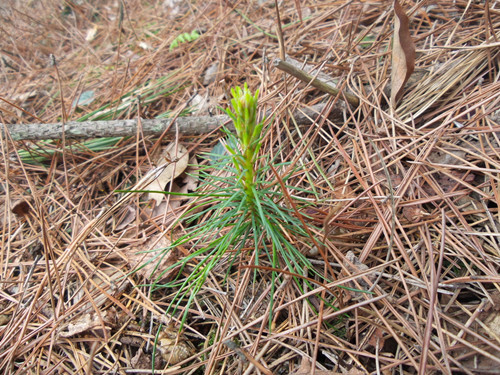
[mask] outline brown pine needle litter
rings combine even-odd
[[[116,190],[143,189],[160,166],[156,159],[166,143],[185,145],[194,165],[225,136],[220,131],[193,136],[174,131],[145,137],[139,125],[134,136],[115,138],[106,147],[65,138],[47,143],[14,140],[2,132],[0,288],[0,373],[11,374],[149,374],[218,374],[301,374],[310,362],[319,374],[459,374],[497,373],[500,363],[500,210],[500,87],[499,70],[500,8],[496,1],[400,1],[410,20],[410,31],[416,46],[416,68],[396,109],[388,106],[393,22],[392,1],[332,1],[278,2],[286,53],[320,81],[327,75],[340,92],[332,97],[272,66],[279,53],[275,1],[60,1],[30,2],[11,0],[0,4],[0,121],[4,124],[55,123],[63,121],[146,119],[220,115],[227,105],[229,89],[247,82],[251,90],[260,89],[260,109],[270,114],[261,152],[277,163],[289,163],[278,178],[270,172],[266,183],[281,192],[281,179],[289,175],[286,184],[300,189],[282,192],[281,206],[299,198],[312,204],[297,211],[321,246],[317,249],[310,238],[288,238],[330,282],[307,283],[315,278],[313,270],[304,269],[302,275],[292,275],[283,264],[270,313],[271,266],[264,255],[256,267],[253,252],[222,258],[191,305],[183,332],[178,331],[182,305],[174,315],[165,314],[175,291],[150,287],[153,269],[131,272],[152,257],[148,251],[167,246],[186,231],[190,223],[174,221],[192,207],[191,197],[166,196],[164,209],[155,208],[138,193],[120,193]],[[194,250],[186,243],[163,260],[160,266],[165,269]],[[311,116],[312,125],[295,122],[294,115],[318,104],[323,108]],[[168,185],[198,184],[185,173]],[[346,94],[359,98],[359,106],[345,105]],[[163,278],[187,275],[188,270],[174,269]],[[343,109],[343,121],[328,114]],[[199,215],[200,224],[211,218]]]

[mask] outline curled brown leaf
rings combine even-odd
[[[392,55],[391,91],[391,106],[395,107],[397,103],[401,98],[403,94],[403,90],[406,83],[414,70],[415,64],[415,46],[410,34],[409,27],[409,20],[398,0],[394,0],[394,4],[395,18],[394,37]]]

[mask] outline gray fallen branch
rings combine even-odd
[[[359,106],[359,99],[354,95],[344,91],[344,92],[338,89],[328,81],[331,80],[324,74],[316,74],[314,75],[307,72],[299,67],[300,63],[288,57],[286,61],[277,58],[273,62],[274,66],[281,70],[322,91],[331,95],[336,96],[340,94],[340,99],[345,100],[354,107]],[[321,79],[315,76],[321,76]],[[306,65],[309,69],[311,67]]]
[[[75,122],[60,123],[40,124],[2,124],[1,129],[4,140],[6,127],[12,140],[38,140],[61,139],[63,132],[66,139],[81,139],[90,138],[135,136],[137,132],[137,119],[127,120],[99,121]],[[174,133],[178,130],[180,134],[189,135],[206,134],[224,125],[231,130],[232,125],[230,119],[227,115],[219,115],[215,116],[202,116],[178,117],[173,124],[172,119],[141,119],[141,135],[160,135],[166,130],[170,133]],[[295,121],[299,124],[307,124],[316,118],[318,114],[324,110],[326,104],[320,104],[294,112]],[[342,120],[345,107],[340,101],[329,113],[330,119]]]

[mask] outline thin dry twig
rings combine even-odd
[[[179,133],[183,135],[191,135],[208,134],[220,128],[224,125],[230,130],[234,130],[230,118],[226,115],[216,115],[212,116],[202,116],[180,117],[174,120],[168,119],[141,119],[139,127],[136,119],[127,120],[95,121],[39,124],[18,124],[2,125],[2,130],[4,138],[6,128],[12,140],[36,140],[61,139],[64,133],[65,139],[84,139],[106,137],[124,137],[135,136],[139,130],[142,135],[155,135]],[[294,117],[297,123],[302,125],[309,124],[325,109],[325,104],[319,104],[297,111]],[[330,111],[331,118],[338,120],[342,109],[340,105]]]

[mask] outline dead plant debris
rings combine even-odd
[[[160,169],[155,158],[168,144],[185,147],[183,162],[158,188],[189,192],[198,187],[197,177],[181,174],[188,164],[208,167],[201,155],[211,151],[224,136],[222,132],[188,136],[175,129],[153,137],[142,133],[139,125],[134,136],[117,136],[105,145],[64,139],[49,142],[13,141],[2,131],[0,289],[0,372],[7,374],[139,374],[155,372],[173,374],[301,374],[369,374],[456,374],[497,373],[500,360],[499,299],[500,243],[500,131],[499,114],[500,101],[499,56],[500,5],[493,1],[401,1],[396,22],[393,2],[341,1],[278,2],[285,52],[312,76],[337,88],[331,96],[274,68],[272,63],[279,55],[275,1],[43,1],[8,0],[0,5],[0,120],[2,124],[53,123],[71,121],[179,118],[202,112],[208,116],[219,115],[231,88],[246,81],[252,90],[260,88],[262,113],[268,113],[269,130],[260,150],[278,163],[291,163],[279,173],[290,177],[286,184],[300,188],[286,193],[293,199],[302,198],[313,205],[298,208],[321,247],[308,238],[291,239],[331,283],[325,285],[306,283],[316,277],[311,268],[300,275],[289,275],[283,262],[283,276],[277,280],[273,310],[269,312],[270,264],[244,248],[238,257],[226,256],[212,272],[191,307],[183,334],[178,331],[179,314],[165,314],[176,291],[152,288],[153,279],[186,276],[191,270],[174,269],[159,277],[157,273],[193,251],[194,244],[185,244],[162,258],[158,269],[149,264],[137,273],[131,272],[185,232],[190,223],[174,221],[192,207],[192,200],[152,196],[162,207],[154,209],[143,195],[115,191],[146,188]],[[406,84],[409,67],[407,39],[415,41],[415,72]],[[390,74],[404,78],[392,94],[397,108],[390,108]],[[397,72],[392,56],[403,57],[407,72]],[[170,49],[179,35],[198,35]],[[346,97],[357,98],[358,106],[337,105]],[[312,125],[294,121],[296,113],[305,113]],[[401,10],[409,17],[408,29],[402,34]],[[279,193],[280,185],[272,174],[266,182]],[[195,267],[200,259],[193,258],[186,268]],[[305,281],[300,290],[292,277]]]

